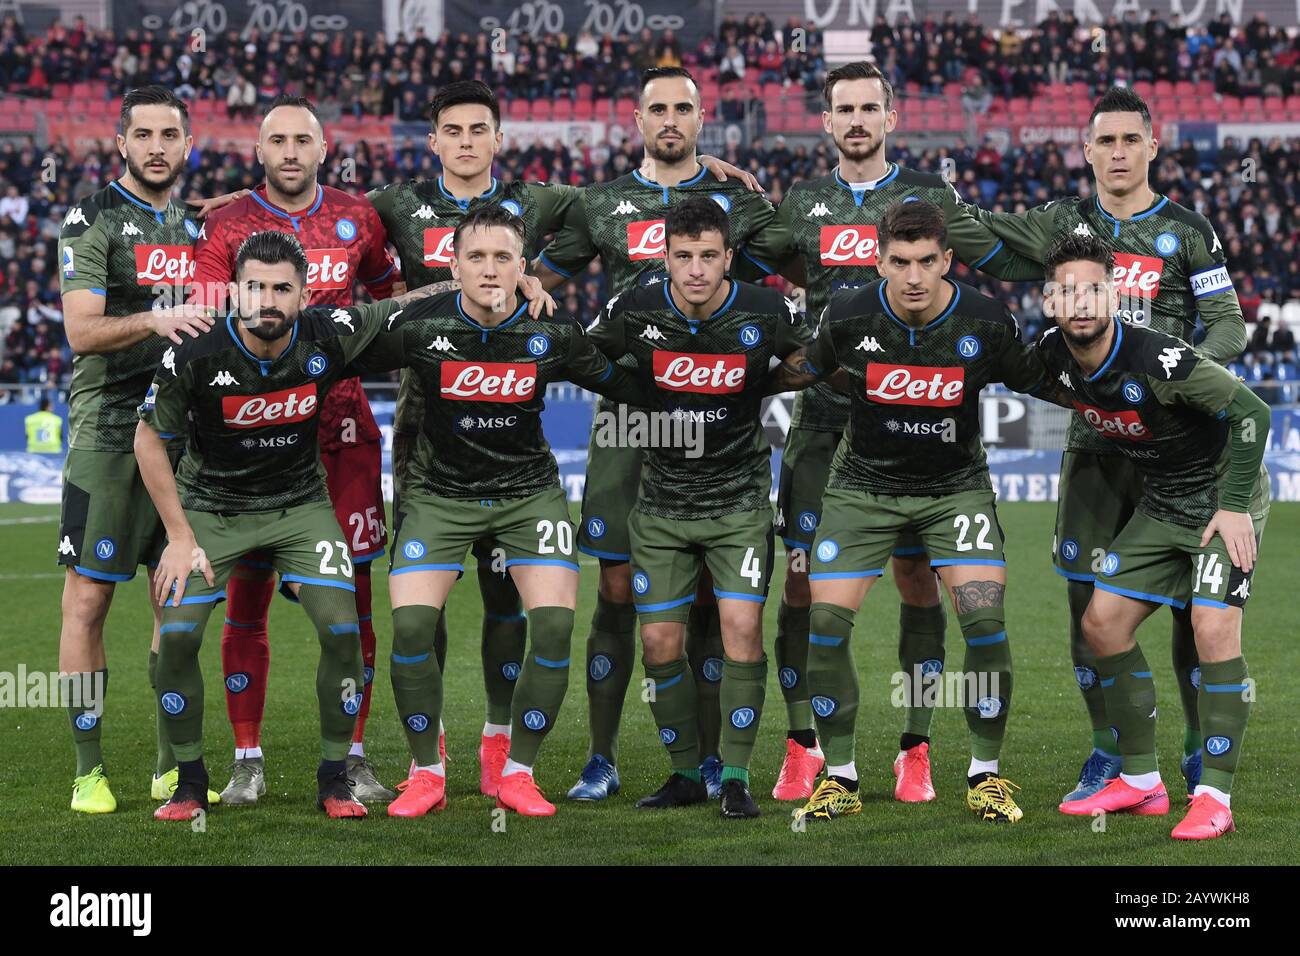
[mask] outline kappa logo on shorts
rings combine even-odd
[[[817,545],[816,552],[816,556],[818,560],[824,563],[828,563],[834,560],[838,556],[840,549],[838,543],[831,539],[826,539]]]
[[[228,675],[225,679],[225,687],[232,693],[240,693],[247,689],[251,681],[251,675],[246,672],[238,672]]]
[[[587,533],[591,538],[596,539],[603,537],[607,530],[605,521],[599,517],[591,517],[586,524]]]
[[[1232,746],[1232,742],[1230,738],[1223,736],[1211,736],[1205,740],[1205,748],[1208,753],[1213,756],[1219,756],[1228,752]]]
[[[818,517],[816,513],[809,511],[805,511],[800,514],[797,519],[798,528],[806,532],[811,532],[815,530],[818,524]]]
[[[1063,559],[1067,561],[1073,561],[1079,556],[1079,546],[1076,540],[1070,539],[1066,539],[1061,543],[1060,553]]]
[[[944,666],[944,662],[938,659],[927,659],[919,664],[921,675],[925,676],[942,673]]]
[[[521,670],[521,666],[518,662],[512,661],[508,661],[501,664],[501,674],[506,680],[513,681],[517,680]]]
[[[643,571],[639,571],[634,574],[632,581],[633,590],[638,594],[644,594],[648,592],[650,585],[650,579]]]
[[[678,739],[678,733],[675,729],[668,727],[659,729],[659,738],[664,745],[670,745]]]
[[[76,556],[76,552],[75,548],[71,542],[69,536],[65,535],[60,542],[57,550],[60,555],[67,555]]]
[[[601,681],[608,677],[614,668],[611,658],[603,654],[597,654],[592,657],[589,663],[588,671],[590,678],[594,681]]]
[[[1105,556],[1102,562],[1101,569],[1102,573],[1108,576],[1115,574],[1120,569],[1120,556],[1114,552],[1108,552]]]
[[[99,718],[94,712],[82,712],[74,721],[76,728],[82,731],[88,731],[94,728],[98,724]]]
[[[187,699],[181,694],[177,692],[167,692],[161,695],[160,700],[161,705],[166,713],[174,716],[183,712],[187,705]]]
[[[403,553],[405,557],[411,560],[416,560],[424,556],[427,549],[423,542],[416,540],[409,540],[403,547]]]
[[[360,711],[363,700],[363,694],[356,693],[351,696],[344,699],[341,703],[341,709],[344,714],[348,716],[356,716]]]
[[[821,695],[814,695],[811,699],[810,703],[816,715],[823,718],[827,718],[834,714],[838,707],[838,701],[832,697]]]
[[[753,724],[756,718],[756,714],[753,708],[747,707],[741,707],[733,710],[730,715],[730,721],[735,728],[740,729],[744,729]]]
[[[781,686],[788,690],[793,688],[799,683],[799,674],[798,670],[792,667],[782,667],[778,675]]]
[[[1077,684],[1081,690],[1088,690],[1096,684],[1098,677],[1097,671],[1091,667],[1083,666],[1075,666],[1074,671]]]
[[[997,718],[1003,711],[1005,707],[1005,702],[1002,698],[988,697],[983,697],[976,704],[976,708],[981,718],[988,720]]]
[[[1193,687],[1199,690],[1201,682],[1201,671],[1198,665],[1189,672],[1189,681]]]
[[[532,709],[525,712],[522,719],[525,727],[537,733],[546,727],[548,722],[547,717],[544,712],[538,709]]]
[[[424,713],[414,713],[405,718],[406,725],[413,731],[417,733],[422,733],[426,731],[430,725],[430,719],[428,715]]]
[[[703,663],[701,669],[701,674],[704,679],[711,683],[715,683],[720,682],[723,676],[724,663],[722,659],[717,657],[708,657]]]

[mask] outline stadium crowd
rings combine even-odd
[[[206,53],[185,53],[182,38],[132,30],[121,35],[58,23],[42,36],[27,37],[11,16],[0,22],[0,89],[47,96],[55,83],[105,81],[111,94],[140,83],[161,82],[186,97],[214,97],[251,116],[280,91],[318,96],[325,124],[346,112],[421,121],[436,85],[455,78],[480,77],[509,97],[552,97],[583,92],[608,97],[635,90],[638,71],[647,65],[691,65],[751,85],[774,82],[817,90],[824,74],[821,33],[791,20],[779,32],[765,15],[725,16],[716,35],[687,51],[671,31],[634,37],[550,36],[512,40],[506,52],[492,52],[485,36],[430,39],[419,30],[410,43],[357,34],[305,39],[226,35],[209,38]],[[1028,41],[1010,32],[997,37],[974,19],[887,23],[880,16],[870,32],[874,52],[900,91],[910,82],[927,91],[958,80],[1006,95],[1030,94],[1044,82],[1210,79],[1226,90],[1284,96],[1300,90],[1300,36],[1292,39],[1259,16],[1238,30],[1224,17],[1204,27],[1184,27],[1151,14],[1141,23],[1134,12],[1106,24],[1103,53],[1094,55],[1072,15],[1051,14]],[[1228,140],[1215,156],[1202,156],[1189,144],[1165,149],[1153,169],[1153,188],[1208,216],[1219,234],[1248,322],[1263,311],[1273,321],[1256,325],[1241,364],[1257,382],[1290,375],[1296,360],[1293,334],[1276,307],[1300,299],[1300,139]],[[121,160],[111,144],[75,157],[59,146],[43,152],[30,142],[0,146],[0,383],[57,383],[69,373],[71,357],[62,329],[55,256],[60,220],[73,200],[121,173]],[[903,135],[891,141],[892,159],[932,172],[952,158],[964,196],[990,209],[1013,211],[1090,190],[1090,173],[1078,144],[998,148],[991,142],[958,141],[954,149],[913,150]],[[499,156],[498,176],[581,185],[619,176],[639,163],[639,144],[585,144],[510,148]],[[419,138],[396,143],[363,142],[346,152],[335,149],[322,170],[322,181],[354,192],[414,177],[436,177],[437,163]],[[828,174],[835,162],[830,144],[792,145],[779,135],[729,149],[722,157],[753,172],[776,203],[797,179]],[[213,196],[259,183],[263,175],[251,155],[197,148],[181,184],[182,196]],[[962,269],[964,278],[1005,299],[1033,336],[1044,326],[1039,288],[1002,283]],[[560,305],[585,321],[594,315],[608,294],[596,262],[579,282],[565,286]],[[807,54],[782,50],[798,28]]]

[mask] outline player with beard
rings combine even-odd
[[[442,173],[435,179],[392,184],[367,193],[398,252],[406,288],[437,287],[440,292],[459,288],[451,273],[453,231],[464,217],[484,205],[497,203],[524,220],[527,239],[526,254],[531,260],[546,238],[561,227],[571,204],[581,191],[568,185],[496,180],[492,165],[503,144],[500,103],[491,88],[477,80],[446,83],[434,96],[430,110],[429,150],[438,158]],[[524,652],[527,624],[516,588],[499,559],[500,550],[487,540],[475,544],[479,586],[484,604],[482,648],[486,711],[479,749],[481,793],[495,795],[509,749],[512,699]],[[421,429],[424,404],[419,377],[403,368],[394,422],[393,467],[398,496],[409,453]],[[754,189],[752,178],[710,156],[699,159],[720,182],[739,175]],[[440,667],[445,664],[447,646],[446,613],[439,617],[435,649]],[[532,277],[523,277],[525,295],[539,303],[542,299],[526,286]],[[534,319],[539,311],[529,306]]]
[[[199,655],[205,623],[241,556],[262,551],[313,621],[322,650],[316,681],[321,731],[321,761],[317,772],[318,804],[332,818],[362,817],[367,811],[350,789],[345,762],[364,692],[351,546],[335,517],[319,462],[318,434],[324,398],[345,375],[344,369],[403,302],[392,299],[361,307],[308,307],[308,258],[298,240],[283,232],[261,232],[244,241],[236,257],[236,301],[224,320],[198,338],[165,352],[140,409],[134,445],[144,483],[166,527],[168,542],[154,580],[154,595],[163,605],[156,690],[168,735],[178,759],[179,781],[171,799],[154,813],[158,820],[187,820],[206,806],[207,776],[202,753],[204,694]],[[186,451],[173,477],[164,442],[185,434]]]
[[[1082,620],[1085,637],[1094,655],[1109,722],[1117,729],[1123,769],[1092,796],[1060,804],[1063,814],[1082,816],[1123,812],[1141,815],[1166,815],[1170,803],[1156,763],[1156,696],[1150,667],[1134,637],[1138,627],[1158,606],[1189,607],[1201,670],[1197,702],[1205,752],[1202,776],[1194,788],[1186,817],[1171,831],[1174,839],[1213,839],[1234,829],[1230,792],[1255,691],[1242,654],[1242,622],[1269,505],[1269,477],[1262,465],[1270,424],[1270,408],[1242,382],[1176,336],[1113,319],[1119,307],[1114,251],[1100,237],[1069,234],[1058,240],[1045,254],[1045,310],[1058,323],[1038,349],[1084,422],[1130,462],[1143,480],[1135,510],[1108,547]]]
[[[982,222],[1023,255],[1041,261],[1054,240],[1066,235],[1099,236],[1113,248],[1120,320],[1192,341],[1198,319],[1206,330],[1199,351],[1218,363],[1234,359],[1246,345],[1245,324],[1219,239],[1205,217],[1154,192],[1149,185],[1149,168],[1159,149],[1146,103],[1129,88],[1112,88],[1098,100],[1090,117],[1084,151],[1095,177],[1096,196],[1047,202],[1022,214],[974,212]],[[1112,730],[1094,656],[1083,634],[1082,617],[1112,540],[1132,517],[1141,495],[1142,477],[1137,467],[1076,414],[1072,415],[1062,462],[1053,555],[1056,571],[1067,579],[1074,672],[1091,720],[1093,748],[1067,801],[1082,800],[1098,791],[1120,771],[1119,751]],[[1197,694],[1202,675],[1189,611],[1173,605],[1172,654],[1184,716],[1184,753],[1182,768],[1188,795],[1195,792],[1203,763]]]
[[[830,175],[793,183],[778,210],[777,258],[768,262],[796,284],[807,288],[807,314],[819,317],[835,294],[879,279],[877,228],[886,209],[897,200],[926,199],[943,209],[955,258],[1005,279],[1036,277],[1041,270],[1037,263],[1014,254],[971,215],[944,177],[903,167],[887,160],[886,139],[898,122],[892,86],[875,65],[857,61],[832,69],[825,80],[823,126],[836,145],[839,163]],[[778,676],[788,715],[786,754],[773,796],[780,801],[809,798],[824,760],[815,735],[807,681],[809,612],[808,554],[821,519],[821,502],[832,458],[849,418],[850,399],[823,382],[798,394],[782,457],[777,526],[787,548],[787,570],[775,645]],[[901,534],[891,563],[900,597],[899,662],[910,688],[898,753],[894,762],[895,798],[906,803],[934,800],[929,753],[933,707],[919,689],[922,676],[944,669],[946,620],[935,573],[916,533]]]
[[[195,246],[196,272],[192,301],[223,306],[228,284],[234,279],[236,256],[243,241],[257,231],[293,231],[308,255],[307,287],[312,305],[350,306],[357,281],[378,300],[392,295],[397,265],[387,251],[384,226],[366,199],[317,183],[317,172],[328,151],[324,133],[311,101],[283,94],[272,103],[261,125],[256,151],[267,177],[256,190],[210,216]],[[390,801],[395,794],[380,784],[365,756],[363,736],[370,705],[377,644],[371,619],[370,562],[383,554],[386,541],[381,476],[381,437],[358,378],[348,378],[334,385],[321,409],[320,448],[330,494],[354,562],[365,682],[364,696],[346,766],[359,800]],[[230,782],[222,792],[223,802],[233,806],[253,804],[266,789],[260,737],[269,668],[267,617],[275,583],[269,564],[262,555],[247,555],[237,564],[227,588],[227,607],[221,645],[228,714],[235,736],[235,758]]]
[[[103,628],[117,582],[131,580],[138,565],[155,563],[162,548],[162,527],[142,483],[133,452],[135,410],[167,348],[202,333],[213,325],[205,309],[189,305],[156,306],[183,302],[192,271],[191,243],[199,231],[194,212],[170,197],[192,147],[187,107],[162,86],[133,89],[123,98],[116,144],[128,170],[116,181],[73,204],[62,223],[59,250],[66,335],[75,354],[69,403],[69,449],[63,472],[58,561],[65,569],[59,649],[62,697],[68,709],[78,761],[71,808],[88,813],[112,812],[117,804],[104,774],[101,747],[104,690],[107,678]],[[152,789],[156,797],[165,797],[174,783],[176,762],[162,727],[160,710],[158,753]],[[159,611],[156,603],[148,673],[152,683],[157,661]]]
[[[598,256],[611,291],[619,294],[667,281],[664,257],[664,214],[671,205],[693,196],[712,198],[728,215],[732,249],[759,262],[773,258],[761,243],[776,213],[770,203],[737,179],[714,182],[695,150],[705,115],[698,88],[689,72],[677,67],[647,69],[642,75],[641,94],[635,116],[647,153],[639,169],[606,183],[588,185],[569,209],[563,229],[533,264],[548,291],[573,277]],[[640,447],[603,446],[594,436],[590,445],[578,549],[601,561],[600,583],[587,648],[587,684],[591,729],[590,759],[569,795],[570,799],[601,800],[618,791],[617,732],[635,658],[635,643],[628,519],[637,494],[642,458]],[[719,698],[724,655],[717,605],[706,573],[687,623],[686,647],[696,679],[702,774],[712,797],[720,796],[723,765],[719,753],[722,729]],[[617,414],[613,404],[601,401],[596,414]]]

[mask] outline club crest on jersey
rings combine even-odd
[[[522,207],[517,201],[510,199],[500,203],[501,207],[516,216],[522,216]]]
[[[707,657],[703,663],[701,669],[701,674],[704,679],[711,683],[717,683],[721,681],[723,676],[724,662],[721,658],[715,657]]]
[[[603,537],[607,530],[605,521],[599,517],[592,517],[587,521],[586,528],[589,537],[596,539]]]
[[[501,668],[501,672],[504,679],[511,681],[517,680],[521,671],[521,665],[515,661],[509,661],[502,664]]]
[[[738,729],[744,729],[750,726],[756,720],[756,714],[753,708],[747,707],[741,707],[733,710],[730,715],[730,721],[733,726]]]
[[[664,745],[670,745],[676,741],[678,737],[678,732],[674,729],[670,727],[664,727],[659,730],[659,738]]]
[[[648,592],[650,585],[650,580],[645,572],[639,571],[633,575],[632,582],[633,590],[638,594],[644,595]]]
[[[823,266],[877,266],[878,242],[877,228],[873,225],[825,225],[820,227],[819,240],[820,261]]]
[[[816,556],[818,560],[824,563],[829,563],[835,560],[839,553],[840,549],[838,543],[831,539],[825,539],[816,546]]]
[[[958,340],[956,348],[957,353],[963,358],[968,360],[972,360],[978,357],[982,351],[982,344],[978,338],[971,335],[966,335]]]
[[[1096,670],[1087,666],[1075,666],[1074,669],[1076,681],[1081,690],[1087,690],[1096,684],[1098,677]]]
[[[180,714],[185,710],[187,703],[185,696],[177,692],[165,692],[160,698],[161,705],[166,713],[174,716]]]
[[[987,720],[995,719],[1004,711],[1005,703],[1001,698],[993,697],[985,697],[978,700],[976,707],[980,717]]]
[[[116,552],[116,545],[114,541],[111,537],[103,537],[96,542],[94,549],[95,555],[101,560],[107,561],[113,557]]]
[[[1231,739],[1227,737],[1217,735],[1209,737],[1205,741],[1205,747],[1207,752],[1213,756],[1219,756],[1226,753],[1231,749],[1232,743]]]
[[[197,224],[188,218],[183,221],[183,226],[188,236],[193,240],[198,238],[200,229]]]
[[[603,654],[598,654],[593,656],[589,664],[588,673],[592,680],[596,681],[600,681],[608,677],[614,668],[611,658]]]
[[[1143,403],[1145,399],[1145,391],[1141,384],[1136,381],[1131,380],[1124,383],[1122,390],[1125,400],[1134,405],[1139,405]]]
[[[525,727],[530,730],[537,732],[544,730],[548,722],[546,715],[542,710],[534,708],[527,711],[523,714],[522,720]]]
[[[1103,559],[1101,566],[1102,573],[1108,576],[1111,576],[1118,572],[1121,563],[1119,555],[1113,551],[1107,553]]]
[[[799,673],[795,668],[786,666],[780,669],[778,675],[781,686],[788,690],[794,688],[797,684],[799,680]]]
[[[663,258],[665,253],[665,225],[663,219],[628,222],[626,228],[627,237],[628,259],[633,261]]]
[[[1166,257],[1174,254],[1179,248],[1180,242],[1176,235],[1170,232],[1163,232],[1155,237],[1153,244],[1155,249],[1161,256]]]
[[[321,353],[318,352],[313,354],[307,359],[304,367],[306,372],[312,376],[319,376],[327,370],[329,364],[327,358]]]
[[[343,713],[347,716],[355,716],[359,713],[364,697],[363,693],[354,693],[354,694],[342,700],[340,706]]]
[[[822,695],[814,695],[811,699],[810,703],[814,711],[819,717],[826,718],[834,714],[838,707],[838,701],[833,697]]]
[[[797,519],[797,524],[800,529],[806,532],[811,532],[816,529],[818,522],[818,517],[816,513],[809,511],[805,511],[800,514]]]
[[[358,230],[355,224],[349,218],[344,218],[337,221],[335,228],[336,235],[342,241],[349,242],[356,238]]]
[[[424,543],[419,540],[411,540],[406,542],[403,548],[403,553],[406,558],[412,560],[417,560],[425,555],[427,549]]]
[[[739,339],[742,345],[748,348],[760,344],[762,337],[762,332],[759,326],[754,324],[747,324],[740,329],[739,334]]]
[[[943,661],[931,658],[919,663],[920,673],[925,676],[942,673],[944,668]]]
[[[547,354],[550,348],[550,340],[546,335],[538,333],[530,337],[527,343],[527,348],[530,354],[536,357],[541,357]]]
[[[92,712],[83,712],[76,717],[75,722],[77,729],[84,731],[88,731],[94,728],[97,724],[99,719],[97,715]]]
[[[406,724],[413,732],[422,733],[426,731],[430,725],[431,721],[428,715],[424,713],[415,713],[408,716],[405,720]]]
[[[731,211],[732,205],[731,199],[721,193],[713,193],[710,197],[724,212],[728,213]]]
[[[1077,541],[1071,539],[1067,539],[1062,542],[1060,549],[1060,554],[1064,560],[1072,562],[1077,559],[1080,550]]]

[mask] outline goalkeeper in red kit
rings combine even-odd
[[[316,183],[317,172],[327,153],[324,132],[312,104],[306,98],[282,95],[271,104],[259,132],[257,155],[265,170],[265,181],[250,194],[209,217],[196,243],[196,271],[192,301],[224,308],[228,284],[234,281],[236,253],[242,241],[255,232],[276,231],[293,234],[303,245],[309,260],[307,281],[311,305],[352,305],[354,284],[359,280],[376,299],[390,298],[399,274],[386,246],[386,231],[367,199]],[[330,391],[321,411],[320,457],[326,471],[328,491],[355,565],[356,603],[363,661],[364,693],[346,771],[356,797],[364,802],[392,800],[396,794],[381,785],[364,756],[363,732],[370,705],[376,642],[371,620],[370,562],[383,554],[386,541],[384,502],[381,487],[381,437],[358,379],[341,381]],[[266,791],[260,738],[269,666],[267,615],[275,587],[274,572],[262,556],[254,552],[241,559],[227,585],[227,610],[222,637],[222,661],[228,712],[235,736],[235,763],[221,801],[232,806],[252,804]],[[348,323],[352,314],[339,310],[334,321]]]

